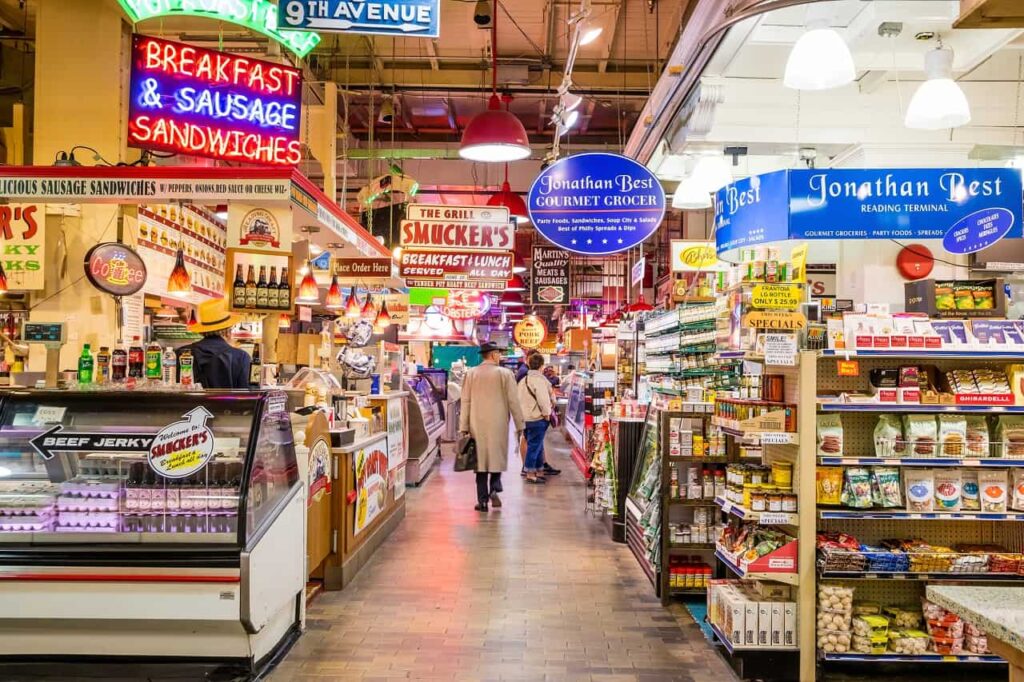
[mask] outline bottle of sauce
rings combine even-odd
[[[190,386],[194,384],[193,357],[190,350],[186,350],[182,352],[179,361],[179,383],[186,386]]]
[[[259,271],[259,277],[256,290],[256,307],[260,309],[266,309],[268,306],[268,298],[267,271],[265,265],[261,265]]]
[[[145,358],[145,375],[148,380],[157,380],[161,378],[162,349],[158,343],[152,341],[146,349]]]
[[[94,359],[90,349],[90,344],[84,344],[82,352],[78,362],[78,383],[81,385],[91,384],[93,381]]]
[[[243,267],[240,262],[236,267],[236,271],[232,289],[232,305],[235,307],[244,307],[245,303],[245,281],[243,277]]]
[[[161,372],[161,376],[163,384],[169,386],[177,383],[177,356],[170,345],[162,351]]]
[[[105,346],[101,346],[96,356],[95,373],[95,383],[100,384],[105,384],[110,381],[111,363],[111,356],[109,348]]]
[[[278,289],[278,308],[284,310],[291,309],[292,305],[291,292],[291,287],[289,277],[289,272],[287,267],[283,267],[280,282]]]
[[[254,346],[250,370],[250,385],[255,388],[259,388],[262,383],[262,377],[261,344],[257,343]]]
[[[127,378],[128,364],[128,353],[120,343],[113,349],[111,356],[111,382],[123,382]]]
[[[253,308],[253,309],[257,307],[257,285],[255,277],[255,269],[254,265],[249,265],[245,285],[245,308]]]
[[[141,378],[145,376],[145,351],[138,336],[134,336],[128,351],[128,377]]]

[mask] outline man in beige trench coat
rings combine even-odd
[[[498,365],[504,349],[492,343],[483,343],[479,350],[484,361],[467,372],[463,384],[461,398],[460,432],[470,434],[476,441],[478,461],[476,471],[477,503],[475,510],[483,512],[488,511],[488,503],[500,508],[501,473],[507,469],[510,446],[509,431],[511,418],[516,432],[515,443],[518,443],[524,428],[524,421],[513,372]]]

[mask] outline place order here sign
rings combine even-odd
[[[511,277],[514,261],[515,227],[507,208],[482,206],[454,206],[417,204],[408,206],[407,219],[400,223],[400,242],[402,250],[399,260],[399,274],[409,286],[424,286],[501,291]]]

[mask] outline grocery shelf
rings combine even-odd
[[[781,652],[793,652],[798,650],[797,647],[789,646],[753,647],[735,646],[715,623],[708,621],[707,623],[712,630],[715,636],[727,651],[731,654],[735,652],[763,652],[768,653]]]
[[[689,552],[714,549],[715,545],[712,541],[707,543],[672,543],[668,545],[668,551],[673,553],[680,552]]]
[[[914,655],[894,654],[871,654],[818,652],[823,661],[834,661],[874,663],[970,663],[1005,664],[1005,660],[997,656],[991,655],[966,654],[956,655],[947,655],[932,653]]]
[[[711,498],[705,499],[695,499],[680,498],[669,500],[670,505],[674,506],[691,507],[712,507],[716,506],[716,500]]]
[[[750,572],[737,565],[720,550],[716,548],[715,553],[716,558],[720,561],[733,573],[742,579],[751,579],[772,581],[794,586],[799,584],[799,577],[798,573],[755,572]]]
[[[986,467],[1001,468],[1024,467],[1024,459],[996,458],[959,458],[945,457],[923,458],[892,458],[821,456],[817,458],[819,464],[833,466],[887,466],[920,467]]]
[[[714,503],[724,511],[740,519],[770,525],[791,525],[796,526],[798,523],[798,513],[762,512],[754,512],[740,505],[735,504],[719,497],[714,499]]]
[[[799,444],[799,437],[797,433],[783,432],[760,432],[746,431],[723,425],[717,418],[713,418],[712,423],[719,428],[727,435],[740,438],[755,438],[759,440],[764,444],[790,444],[794,445]]]
[[[977,360],[1021,359],[1022,351],[986,351],[952,350],[938,351],[922,349],[872,350],[869,349],[854,350],[840,349],[842,350],[821,350],[821,357],[838,358],[854,357],[865,358],[890,358],[915,360],[919,361],[925,358]]]
[[[972,573],[898,572],[824,571],[818,574],[821,579],[867,580],[938,581],[979,582],[1019,582],[1024,581],[1024,576],[1013,573],[992,573],[988,572]]]
[[[911,512],[904,510],[866,510],[844,509],[819,509],[819,517],[824,520],[831,519],[862,519],[866,520],[889,519],[930,520],[976,520],[999,521],[1024,521],[1024,512],[989,513],[981,512]]]
[[[818,403],[819,412],[865,412],[872,413],[876,412],[889,413],[937,413],[950,412],[954,413],[1011,414],[1024,414],[1024,406],[1016,405],[951,405],[887,404],[865,403]],[[1017,359],[1022,358],[1018,354]]]

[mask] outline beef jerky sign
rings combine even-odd
[[[533,247],[533,253],[531,273],[531,303],[541,305],[557,305],[566,304],[569,299],[570,275],[570,253],[560,248],[539,245]]]

